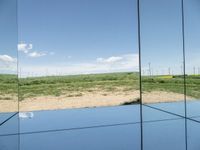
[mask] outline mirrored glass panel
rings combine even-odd
[[[198,131],[200,130],[200,126],[199,122],[194,121],[192,120],[188,120],[187,123],[187,128],[188,134],[187,132],[188,138],[188,150],[198,150],[200,145],[199,142],[200,135]]]
[[[27,150],[27,149],[31,150],[40,149],[42,144],[43,149],[54,150],[56,149],[63,150],[69,149],[74,150],[82,150],[83,148],[89,150],[101,150],[103,149],[108,150],[112,149],[119,150],[117,149],[130,150],[135,149],[139,150],[141,149],[140,140],[140,125],[138,124],[131,124],[133,125],[118,126],[98,128],[98,127],[94,129],[74,130],[63,131],[57,132],[51,132],[32,134],[25,134],[21,136],[21,140],[24,142],[21,144],[21,150]],[[72,139],[70,140],[65,140],[67,139]],[[30,141],[34,141],[35,142],[30,142]],[[51,141],[53,140],[54,142]]]
[[[18,90],[17,67],[17,0],[1,0],[0,3],[0,150],[19,150],[19,137],[18,132],[19,132],[18,103]]]
[[[149,122],[145,122],[143,125],[144,130],[143,139],[143,150],[170,150],[179,150],[177,149],[186,150],[185,132],[185,128],[183,124],[185,123],[185,121],[182,117],[182,119],[170,119],[166,120]]]
[[[18,6],[19,6],[18,20],[19,26],[19,42],[18,46],[19,52],[19,91],[21,123],[22,132],[50,130],[69,128],[76,128],[90,126],[119,124],[124,123],[132,123],[140,121],[139,92],[139,59],[137,37],[137,5],[136,0],[71,0],[19,0]],[[45,125],[49,122],[55,122],[48,126]],[[135,115],[132,118],[131,114]]]
[[[187,116],[199,121],[200,121],[198,117],[200,116],[200,65],[200,42],[199,44],[200,38],[200,1],[196,0],[185,0],[185,28],[185,35],[186,55],[186,81],[187,101]]]
[[[18,133],[18,95],[17,62],[17,1],[15,0],[1,0],[0,3],[0,136],[8,134],[14,134]]]
[[[140,4],[141,38],[141,84],[142,92],[141,90],[142,100],[142,117],[143,121],[142,126],[143,132],[143,149],[148,150],[152,149],[157,150],[169,150],[167,149],[175,150],[179,149],[186,150],[186,143],[185,112],[184,85],[184,64],[183,53],[182,30],[182,17],[181,0],[140,0]]]
[[[184,90],[183,53],[182,42],[182,35],[181,4],[181,0],[141,0],[141,6],[140,4],[141,13],[140,18],[141,16],[141,66],[142,82],[141,80],[142,88],[142,100],[144,111],[144,118],[150,118],[145,116],[149,114],[145,112],[146,109],[154,109],[163,111],[172,117],[179,117],[179,115],[183,116],[185,115]],[[161,119],[165,118],[162,114],[156,119]]]

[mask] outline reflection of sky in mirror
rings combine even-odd
[[[141,33],[142,55],[142,66],[144,71],[143,74],[149,74],[149,68],[151,69],[151,73],[155,75],[164,74],[168,74],[170,72],[174,74],[178,74],[182,73],[183,63],[182,37],[182,29],[181,22],[182,24],[181,15],[181,1],[177,0],[141,0]]]
[[[185,26],[186,40],[186,73],[191,74],[200,74],[200,1],[198,0],[188,0],[186,1],[185,2],[185,14],[186,22]]]
[[[14,0],[1,0],[0,3],[0,73],[16,73],[17,67],[17,45],[17,21],[16,6],[17,8],[16,1]]]
[[[61,0],[57,1],[53,0],[46,1],[32,0],[19,0],[19,38],[20,72],[38,75],[43,75],[51,73],[58,74],[68,74],[108,72],[127,71],[138,70],[137,25],[136,0],[110,0],[108,1],[104,0],[100,1],[96,0]],[[142,49],[143,67],[148,75],[149,62],[155,74],[169,74],[169,68],[171,73],[181,73],[182,69],[182,61],[181,20],[180,1],[176,0],[155,0],[151,1],[145,0],[141,0],[142,36]],[[1,0],[0,3],[0,60],[0,73],[13,73],[16,69],[16,41],[17,37],[16,22],[16,1]],[[194,73],[194,67],[197,74],[200,62],[199,55],[200,55],[199,46],[200,5],[198,0],[192,0],[190,1],[185,1],[186,19],[186,41],[187,61],[186,67],[188,73]]]
[[[132,71],[138,71],[137,28],[136,0],[88,0],[48,0],[44,1],[36,0],[19,0],[19,40],[20,68],[21,76],[34,75],[32,76],[41,75],[62,74],[97,73],[111,72]]]
[[[34,113],[32,112],[20,112],[19,114],[19,118],[24,119],[32,119],[34,117]]]
[[[167,74],[183,74],[183,60],[182,37],[181,2],[180,0],[141,0],[141,30],[142,58],[142,62],[143,74],[149,75],[150,70],[152,75]],[[191,25],[185,28],[189,28],[188,33],[190,33],[190,38],[186,33],[186,49],[190,55],[191,54],[189,67],[191,68],[195,65],[200,64],[200,58],[194,55],[200,52],[198,42],[194,44],[199,38],[194,38],[199,35],[200,15],[200,4],[198,0],[186,1],[185,6],[191,9],[185,12],[186,16],[185,20],[187,24]],[[195,17],[195,24],[199,27],[194,28],[193,21],[190,20]],[[192,41],[189,47],[187,47],[187,40]],[[190,14],[188,17],[188,13]]]

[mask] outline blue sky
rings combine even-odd
[[[57,0],[59,1],[51,0],[46,1],[32,0],[19,0],[19,15],[18,19],[19,23],[19,41],[30,49],[30,52],[23,53],[21,49],[20,58],[21,69],[32,66],[34,72],[38,69],[47,72],[59,72],[63,73],[65,72],[71,74],[78,72],[80,66],[80,73],[90,73],[116,71],[133,71],[137,70],[138,63],[136,63],[138,54],[137,42],[136,5],[135,0],[100,0]],[[131,67],[130,62],[131,58],[135,59]],[[122,68],[122,63],[126,63],[127,67]]]
[[[22,76],[35,76],[42,75],[65,74],[96,73],[126,71],[138,71],[138,55],[137,32],[137,17],[136,0],[18,0],[18,29],[19,69]],[[141,22],[142,62],[142,67],[144,74],[148,74],[148,63],[150,62],[154,74],[167,74],[169,67],[174,74],[180,74],[183,59],[182,54],[181,21],[181,0],[141,0]],[[193,67],[199,67],[199,60],[200,52],[199,48],[200,30],[200,4],[199,0],[186,0],[186,45],[188,73],[193,72]],[[0,59],[12,59],[12,63],[16,61],[16,11],[14,1],[1,0],[0,18],[8,20],[0,25],[0,33],[1,31],[0,40],[4,42],[0,47],[1,48]]]
[[[195,68],[195,73],[199,73],[200,75],[200,1],[198,0],[191,0],[193,1],[187,0],[185,4],[188,7],[185,7],[185,12],[187,21],[185,25],[186,27],[185,33],[186,37],[186,69],[187,73],[193,73],[194,71],[194,66]]]
[[[16,2],[15,0],[11,1],[5,0],[1,0],[0,3],[0,72],[3,73],[16,73],[17,71],[17,64],[16,66],[17,58],[17,48],[16,46],[18,42],[17,39],[17,23],[16,6]]]
[[[182,36],[182,31],[181,8],[181,0],[141,0],[141,28],[142,60],[142,67],[146,74],[148,74],[148,63],[151,63],[152,72],[155,74],[168,74],[168,68],[175,74],[182,74],[183,63],[183,59]],[[185,0],[185,33],[185,38],[187,62],[186,69],[187,73],[193,73],[193,67],[200,67],[200,47],[199,43],[200,35],[200,28],[199,30],[200,22],[200,1],[196,0]]]

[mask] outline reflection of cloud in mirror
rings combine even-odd
[[[97,64],[95,65],[99,66],[103,66],[106,70],[107,67],[108,71],[109,72],[118,71],[122,70],[121,71],[125,70],[129,71],[133,70],[131,71],[136,71],[139,66],[139,55],[137,54],[125,54],[123,55],[117,56],[113,56],[105,58],[97,58],[96,60]]]
[[[30,57],[36,58],[34,57],[41,57],[46,55],[46,53],[42,52],[37,52],[35,51],[30,53],[27,55]]]
[[[25,119],[30,119],[34,117],[34,113],[32,112],[20,112],[19,115],[20,118]]]
[[[56,53],[52,52],[48,52],[50,53],[42,51],[37,51],[33,50],[33,44],[29,43],[26,43],[22,42],[18,44],[18,51],[20,52],[24,52],[22,53],[26,54],[26,56],[33,58],[41,57],[44,56],[49,55],[53,55]]]
[[[16,62],[16,58],[14,58],[8,55],[0,55],[0,61],[8,63],[11,63]]]
[[[87,61],[80,63],[81,62],[68,63],[64,62],[60,62],[60,64],[51,65],[47,66],[43,65],[35,65],[29,66],[31,65],[25,65],[25,64],[20,67],[20,77],[42,76],[57,75],[64,75],[83,74],[106,73],[117,72],[131,72],[138,71],[139,65],[139,56],[136,52],[131,54],[127,54],[116,56],[112,56],[105,58],[99,57],[91,61]]]
[[[32,44],[28,44],[21,42],[22,43],[18,44],[18,51],[20,51],[26,53],[28,53],[31,49],[32,51],[33,45]]]
[[[7,73],[5,74],[9,73],[9,74],[11,73],[12,74],[17,72],[17,59],[11,56],[4,54],[5,55],[0,55],[0,73]]]
[[[106,58],[97,58],[97,62],[104,63],[113,63],[123,60],[123,57],[117,57],[113,56],[111,57],[104,59]]]

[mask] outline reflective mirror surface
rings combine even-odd
[[[159,149],[157,150],[179,149],[186,150],[187,148],[186,138],[187,132],[186,133],[185,108],[184,81],[184,64],[182,34],[182,9],[180,0],[140,0],[140,17],[141,23],[140,27],[141,47],[141,77],[142,113],[143,125],[142,123],[143,135],[143,149],[148,150]],[[150,116],[148,111],[143,111],[148,108],[152,110],[156,115]],[[150,123],[144,123],[149,120],[150,120]],[[175,139],[174,136],[180,136]],[[169,140],[168,137],[172,137]]]
[[[196,0],[185,0],[185,36],[186,56],[186,87],[187,95],[191,97],[187,99],[187,116],[190,117],[195,118],[195,120],[199,120],[200,121],[199,119],[194,117],[199,116],[200,112],[200,101],[199,103],[200,95],[200,45],[199,41],[200,37],[200,27],[199,29],[200,23],[200,2]]]
[[[34,150],[41,149],[53,150],[57,149],[62,150],[133,150],[199,150],[200,110],[200,70],[199,61],[200,53],[199,49],[200,29],[200,0],[62,0],[0,0],[0,150]]]
[[[17,0],[0,0],[0,150],[19,150],[19,128],[18,105],[18,84],[17,63],[17,45],[18,41],[17,40]]]
[[[19,52],[20,102],[20,111],[52,110],[72,108],[80,108],[113,106],[135,104],[139,104],[139,58],[137,45],[137,17],[136,0],[120,0],[116,1],[112,0],[83,0],[55,0],[48,0],[44,1],[36,0],[19,0]]]
[[[0,3],[0,137],[4,135],[11,134],[17,134],[18,132],[19,127],[18,116],[18,86],[17,63],[17,10],[17,1],[15,0],[1,0]],[[18,148],[17,143],[18,145],[18,136],[16,136],[12,138],[13,144],[11,147],[17,150]],[[4,147],[4,145],[2,141],[0,141],[0,148]]]
[[[16,1],[8,0],[9,1],[3,0],[1,1],[0,10],[0,42],[1,40],[0,49],[0,113],[17,112],[18,110],[18,100],[17,96],[18,94],[17,63],[17,22],[16,5]]]
[[[184,73],[183,71],[184,63],[182,43],[182,35],[181,0],[140,0],[141,24],[141,69],[142,79],[141,83],[142,89],[142,103],[147,107],[153,107],[165,111],[179,115],[185,116],[184,84]]]

